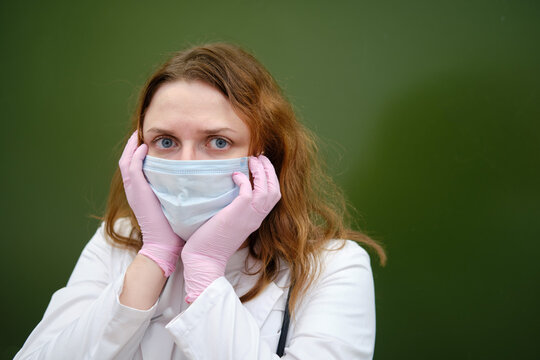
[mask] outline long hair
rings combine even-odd
[[[133,120],[133,128],[130,133],[138,129],[141,144],[144,118],[153,96],[162,84],[174,81],[202,81],[223,93],[239,116],[247,125],[251,132],[250,155],[256,155],[264,153],[273,164],[279,179],[282,198],[265,219],[258,230],[249,236],[249,254],[261,262],[259,281],[240,299],[243,303],[254,298],[278,275],[281,261],[286,262],[290,269],[292,289],[290,303],[292,309],[320,273],[321,254],[330,239],[351,239],[370,247],[378,254],[381,264],[385,264],[386,258],[383,248],[375,241],[363,233],[349,229],[346,224],[347,206],[341,191],[325,173],[318,158],[315,136],[298,122],[291,105],[286,99],[277,83],[264,67],[250,54],[236,46],[223,43],[213,43],[188,49],[177,53],[154,73],[143,88]],[[113,178],[105,216],[106,232],[116,245],[124,246],[138,251],[142,245],[140,229],[126,199],[120,174],[117,170]],[[129,236],[123,236],[114,229],[115,222],[122,217],[130,218],[133,230]]]

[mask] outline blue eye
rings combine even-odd
[[[172,140],[168,138],[163,138],[158,140],[158,144],[161,145],[159,146],[166,149],[172,147],[174,144],[173,140]]]
[[[218,148],[225,148],[227,146],[227,142],[223,139],[219,138],[221,139],[216,139],[216,142],[215,143]]]
[[[229,144],[229,142],[223,138],[215,138],[210,141],[210,142],[213,146],[214,147],[221,150],[221,149],[225,149]]]

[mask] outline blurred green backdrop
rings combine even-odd
[[[0,340],[2,358],[11,358],[40,319],[53,292],[65,284],[81,250],[99,224],[90,215],[101,214],[138,90],[152,70],[174,51],[191,44],[219,40],[232,41],[250,50],[267,66],[285,90],[303,121],[319,135],[335,181],[344,187],[349,200],[359,211],[359,226],[386,245],[390,263],[382,269],[373,258],[378,319],[375,359],[539,359],[540,351],[536,337],[540,334],[539,294],[540,254],[540,3],[536,1],[334,1],[257,1],[157,1],[150,3],[127,1],[47,1],[1,2],[0,9],[2,152],[1,250],[3,335]]]

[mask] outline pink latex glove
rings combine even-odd
[[[134,132],[128,141],[119,162],[120,169],[128,202],[137,220],[141,230],[143,245],[139,253],[155,261],[164,272],[164,276],[168,277],[175,269],[178,258],[184,243],[173,231],[162,210],[159,201],[152,190],[142,171],[143,162],[148,150],[146,143],[138,146],[137,132]]]
[[[182,261],[184,265],[184,276],[187,295],[185,300],[189,303],[193,302],[213,281],[224,275],[227,261],[239,248],[251,233],[258,229],[263,221],[281,197],[279,182],[273,166],[267,157],[262,156],[249,158],[249,167],[253,177],[254,188],[252,189],[249,178],[243,173],[234,173],[232,179],[240,187],[239,194],[230,204],[220,211],[197,230],[188,240],[181,254]]]

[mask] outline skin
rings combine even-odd
[[[143,126],[144,143],[148,145],[148,155],[173,160],[204,160],[237,158],[247,156],[249,148],[250,132],[246,124],[237,116],[228,100],[219,91],[204,83],[195,81],[191,82],[179,81],[163,85],[158,89],[147,111]]]
[[[148,145],[148,155],[173,160],[199,160],[228,159],[248,156],[250,137],[249,127],[237,116],[229,102],[223,94],[209,85],[198,81],[177,81],[164,84],[157,90],[146,112],[143,127],[144,144]],[[147,310],[156,302],[165,284],[166,280],[160,267],[152,260],[142,255],[137,255],[126,271],[123,289],[119,299],[122,304],[136,309]]]

